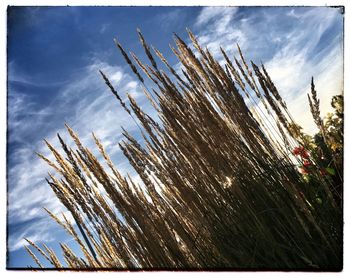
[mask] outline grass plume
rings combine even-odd
[[[234,57],[234,64],[222,48],[225,63],[223,67],[208,50],[201,47],[192,32],[188,30],[191,41],[199,52],[199,58],[179,36],[173,35],[177,49],[171,48],[181,63],[183,77],[171,67],[163,55],[156,49],[152,48],[163,63],[158,66],[144,37],[138,29],[140,41],[152,65],[145,65],[132,53],[132,58],[155,86],[152,90],[157,99],[152,101],[148,89],[143,90],[153,106],[157,108],[160,124],[144,112],[135,99],[128,95],[130,108],[140,127],[143,140],[141,144],[124,129],[124,139],[119,145],[126,158],[141,178],[143,184],[138,184],[130,178],[121,175],[95,134],[93,138],[109,169],[104,168],[93,153],[81,143],[77,134],[67,126],[68,131],[76,146],[70,149],[59,136],[62,147],[60,151],[46,143],[57,161],[51,161],[39,154],[62,178],[51,177],[47,181],[59,199],[71,213],[86,235],[88,241],[80,238],[71,223],[67,219],[63,221],[49,213],[77,242],[85,257],[80,259],[65,243],[60,245],[68,268],[161,269],[196,268],[275,269],[318,269],[339,270],[342,266],[342,211],[331,190],[332,182],[314,172],[313,183],[317,190],[317,198],[298,171],[291,153],[293,147],[300,144],[300,139],[289,129],[293,122],[286,105],[263,65],[259,66],[252,62],[250,68],[238,46],[239,55],[244,66]],[[102,77],[123,108],[132,116],[131,111],[121,99],[105,74],[101,72]],[[144,80],[120,44],[116,42],[117,46],[139,80],[144,84]],[[63,267],[51,250],[45,247],[46,257],[54,267]],[[312,93],[310,104],[314,118],[319,115],[316,98]],[[256,109],[256,105],[247,105],[245,95],[253,103],[263,102],[265,111]],[[97,256],[91,256],[87,242]],[[103,188],[104,194],[97,188]]]

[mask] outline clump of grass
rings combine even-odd
[[[193,34],[188,29],[196,54],[178,35],[174,37],[176,48],[171,48],[182,64],[182,75],[175,71],[169,64],[160,51],[153,49],[164,65],[164,69],[157,63],[143,35],[138,31],[141,43],[151,64],[148,65],[132,54],[135,64],[117,41],[117,46],[144,88],[145,94],[157,112],[161,123],[157,122],[142,110],[134,98],[128,94],[129,103],[125,103],[103,72],[102,77],[128,115],[133,117],[142,131],[142,145],[124,129],[124,139],[119,145],[125,156],[140,177],[143,184],[137,184],[129,176],[123,177],[111,160],[97,136],[92,135],[108,168],[104,168],[94,154],[80,142],[78,135],[67,125],[68,132],[75,142],[75,147],[70,147],[58,136],[64,154],[46,142],[56,161],[51,161],[40,155],[61,177],[50,176],[47,181],[61,202],[72,214],[82,234],[82,239],[65,216],[63,221],[51,213],[51,217],[63,227],[77,243],[84,254],[84,258],[77,257],[67,245],[60,245],[68,268],[89,268],[142,269],[209,268],[262,269],[317,269],[340,270],[342,266],[342,211],[331,190],[332,181],[314,173],[313,182],[322,201],[311,192],[309,184],[296,169],[296,158],[292,156],[292,149],[304,143],[300,134],[296,134],[291,127],[296,126],[281,96],[263,65],[248,64],[238,47],[239,58],[231,57],[222,49],[224,63],[219,63],[208,50],[201,47]],[[29,241],[54,267],[63,267],[51,249],[40,247]],[[136,65],[156,87],[149,90]],[[37,264],[41,266],[34,253],[30,251]],[[106,193],[100,193],[101,186]]]

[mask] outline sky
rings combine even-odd
[[[64,127],[65,122],[77,132],[86,146],[96,151],[91,133],[95,133],[102,142],[115,163],[122,173],[130,172],[137,179],[117,145],[121,138],[121,125],[138,139],[138,129],[111,94],[98,73],[99,69],[103,70],[124,99],[130,92],[145,111],[151,112],[140,86],[114,44],[113,38],[117,38],[126,49],[134,52],[141,60],[146,61],[143,50],[138,41],[136,28],[140,28],[147,41],[158,48],[175,68],[179,69],[179,64],[168,45],[173,45],[173,31],[189,43],[186,33],[186,26],[192,30],[202,45],[206,46],[220,60],[219,46],[223,47],[230,55],[237,55],[235,44],[239,44],[247,60],[252,60],[258,63],[263,62],[276,86],[285,99],[294,118],[308,133],[313,134],[316,130],[309,111],[306,93],[310,91],[310,80],[313,75],[321,104],[321,115],[331,112],[330,101],[332,96],[343,92],[343,17],[340,8],[318,7],[79,7],[11,7],[8,11],[7,66],[8,89],[7,94],[8,106],[7,129],[8,133],[7,158],[7,181],[8,267],[25,267],[35,264],[24,249],[25,237],[39,244],[44,243],[58,251],[58,242],[65,242],[71,245],[72,241],[60,227],[48,216],[43,207],[55,213],[66,212],[65,208],[58,202],[45,180],[49,167],[36,156],[35,151],[51,157],[43,142],[44,138],[58,147],[57,132],[67,141],[71,142]]]

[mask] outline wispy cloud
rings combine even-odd
[[[308,103],[306,94],[310,92],[310,87],[311,77],[314,76],[317,89],[321,102],[321,114],[324,115],[331,110],[330,102],[331,96],[342,93],[343,74],[342,73],[343,60],[342,53],[342,32],[332,35],[326,42],[320,42],[321,39],[336,21],[340,19],[338,11],[324,8],[319,9],[313,9],[307,12],[300,14],[293,12],[292,16],[297,17],[298,23],[294,28],[285,34],[287,40],[273,57],[273,58],[266,62],[266,66],[271,76],[286,100],[292,113],[297,121],[303,126],[305,131],[312,134],[317,131],[309,111]]]
[[[333,111],[331,104],[331,96],[343,93],[343,61],[340,48],[335,48],[319,62],[313,65],[307,64],[305,67],[304,75],[309,76],[314,75],[314,80],[318,96],[320,100],[320,108],[321,116],[324,117],[329,112]],[[298,90],[294,97],[289,95],[289,109],[296,120],[304,129],[304,131],[310,134],[314,134],[317,130],[316,126],[313,121],[311,113],[310,113],[306,94],[310,92],[310,78],[307,85]]]
[[[174,25],[176,25],[182,22],[186,19],[185,17],[187,16],[184,9],[183,9],[177,8],[179,9],[174,9],[168,12],[160,14],[156,19],[159,24],[160,28],[165,31],[171,30],[174,31]]]
[[[32,223],[25,225],[20,226],[16,231],[11,231],[11,235],[9,238],[8,243],[9,251],[13,252],[19,249],[28,244],[24,239],[27,238],[34,242],[43,242],[47,243],[55,240],[56,235],[53,231],[57,226],[49,217],[45,217],[47,218],[35,219],[35,225]],[[37,230],[41,230],[40,232]]]
[[[309,111],[306,93],[309,92],[311,76],[314,76],[319,95],[321,99],[321,111],[322,115],[329,111],[331,96],[342,93],[342,84],[343,80],[342,69],[342,17],[337,9],[323,7],[319,8],[262,8],[254,10],[246,8],[204,7],[198,16],[194,26],[199,42],[210,49],[215,57],[222,59],[219,49],[220,45],[231,55],[238,55],[235,46],[238,42],[247,59],[251,59],[257,63],[263,62],[280,92],[285,99],[296,119],[304,128],[306,132],[312,133],[316,131]]]
[[[198,16],[196,21],[194,25],[195,31],[197,30],[198,38],[199,43],[207,47],[212,52],[214,56],[219,56],[220,52],[220,46],[226,49],[231,49],[237,43],[241,44],[241,45],[245,44],[246,38],[244,32],[234,24],[236,15],[238,11],[238,7],[204,7]]]
[[[218,26],[219,31],[224,31],[223,27],[227,27],[227,25],[231,21],[233,16],[234,16],[238,9],[237,7],[204,7],[198,16],[196,20],[195,25],[196,27],[200,27],[204,25],[209,23],[214,24],[217,28]]]
[[[306,76],[306,71],[311,73],[312,69],[316,74],[319,70],[318,64],[324,60],[328,59],[328,55],[334,55],[331,51],[335,48],[341,54],[340,44],[341,34],[335,36],[323,46],[322,53],[316,49],[317,45],[321,38],[338,17],[337,11],[332,12],[328,9],[315,9],[298,16],[298,23],[291,29],[286,31],[284,42],[279,48],[271,60],[266,62],[272,75],[280,85],[282,90],[293,89],[301,83],[300,81],[305,82],[304,75],[309,83],[310,76]],[[289,92],[289,95],[293,95],[293,90]]]
[[[99,31],[101,33],[99,34],[104,34],[110,26],[110,24],[106,23],[107,24],[102,24]]]
[[[44,137],[57,146],[57,141],[56,133],[60,133],[68,142],[72,142],[64,128],[64,123],[69,124],[80,136],[83,142],[90,148],[96,151],[91,134],[92,130],[99,137],[116,163],[120,162],[122,157],[117,144],[120,138],[122,124],[130,131],[135,130],[135,125],[106,87],[98,72],[100,68],[108,75],[111,81],[120,92],[131,92],[136,99],[140,100],[138,84],[132,77],[124,72],[122,68],[96,60],[88,66],[83,68],[80,75],[66,85],[62,86],[56,96],[47,107],[39,109],[29,95],[21,94],[14,89],[9,91],[9,129],[11,134],[9,143],[15,143],[19,145],[12,153],[13,158],[9,166],[8,177],[9,187],[8,196],[9,208],[8,206],[9,225],[28,226],[27,228],[9,233],[9,250],[15,250],[23,246],[23,237],[27,237],[33,240],[47,241],[52,240],[49,236],[53,225],[42,225],[38,229],[38,223],[49,220],[47,214],[42,210],[43,206],[56,213],[65,210],[44,180],[49,170],[48,166],[36,156],[35,151],[51,157],[42,140]],[[9,75],[10,85],[16,78],[15,71]],[[30,84],[31,80],[20,79],[23,84]],[[30,220],[35,220],[35,227],[29,226]],[[128,166],[123,164],[123,170],[128,171]],[[26,143],[26,138],[31,137],[30,141]],[[28,114],[32,116],[28,119]]]

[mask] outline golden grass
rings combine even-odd
[[[139,143],[126,130],[120,148],[142,180],[143,185],[137,184],[129,177],[123,177],[107,154],[97,136],[93,137],[108,167],[106,170],[92,152],[81,143],[77,134],[67,126],[68,131],[76,146],[71,148],[59,137],[64,155],[45,142],[57,160],[52,162],[40,155],[61,178],[50,177],[48,183],[64,206],[70,211],[85,237],[81,238],[67,219],[63,221],[50,214],[75,240],[86,258],[79,258],[66,244],[60,244],[67,268],[153,268],[171,269],[190,268],[330,269],[339,270],[342,266],[342,206],[335,201],[330,188],[332,183],[319,175],[314,174],[314,183],[323,201],[321,205],[309,191],[310,183],[306,183],[296,169],[294,160],[291,156],[292,148],[303,144],[303,138],[292,132],[293,121],[284,102],[263,65],[247,64],[238,46],[241,62],[235,57],[233,62],[222,48],[225,64],[220,64],[211,54],[209,50],[201,47],[192,33],[188,30],[190,39],[199,55],[198,58],[187,44],[176,35],[174,53],[182,64],[182,74],[177,73],[158,50],[153,48],[165,68],[157,64],[144,37],[138,32],[141,43],[151,64],[147,65],[133,54],[132,58],[155,86],[152,90],[148,89],[145,81],[118,41],[117,46],[144,88],[144,92],[157,112],[161,125],[143,111],[132,96],[128,95],[129,103],[124,103],[105,74],[101,72],[102,77],[125,111],[136,120],[142,130],[143,143]],[[29,241],[53,266],[59,268],[63,266],[51,250],[45,247],[45,251]],[[101,194],[97,187],[103,187],[107,195]],[[41,266],[34,254],[28,249],[34,260]],[[260,109],[257,105],[260,101],[264,105]]]

